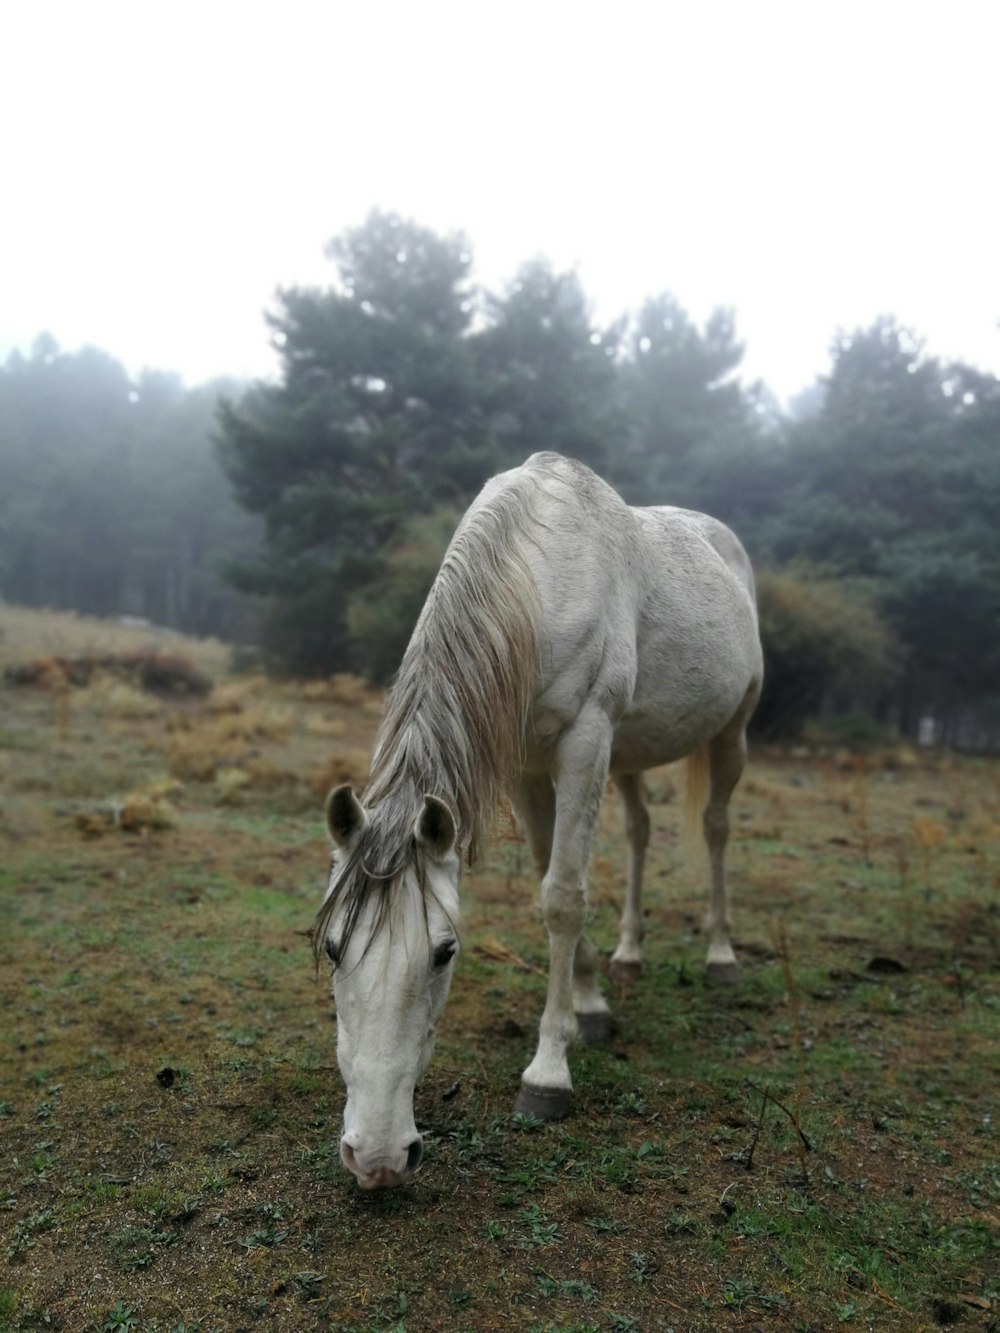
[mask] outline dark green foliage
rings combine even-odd
[[[468,498],[492,470],[468,331],[474,309],[468,282],[469,256],[461,237],[441,238],[393,215],[379,213],[329,246],[338,271],[336,285],[325,291],[292,289],[280,293],[280,310],[271,320],[284,371],[279,386],[259,385],[240,401],[222,405],[220,455],[242,503],[266,520],[266,544],[257,562],[236,574],[243,586],[272,598],[265,631],[269,648],[293,671],[324,672],[352,665],[346,622],[348,600],[377,575],[379,554],[392,544],[410,515]]]
[[[624,441],[624,418],[616,403],[616,357],[621,329],[598,330],[592,320],[585,295],[575,273],[556,274],[549,265],[538,260],[523,267],[502,298],[489,298],[487,311],[490,323],[475,341],[486,406],[498,453],[506,466],[517,465],[535,451],[549,450],[570,455],[607,474],[614,470]]]
[[[752,725],[759,734],[769,737],[797,736],[806,720],[815,714],[832,691],[857,692],[872,691],[891,680],[896,668],[898,647],[892,634],[881,621],[868,598],[832,581],[767,571],[758,576],[758,601],[765,656],[765,688]]]
[[[840,340],[834,350],[834,365],[819,411],[790,428],[770,511],[751,518],[745,531],[752,548],[781,564],[805,558],[831,578],[863,582],[885,624],[899,637],[902,669],[889,709],[905,731],[912,732],[922,712],[948,721],[957,711],[987,697],[995,688],[1000,655],[1000,384],[963,366],[945,366],[923,355],[915,338],[886,318],[869,329]]]
[[[645,303],[631,328],[620,372],[621,392],[628,423],[626,451],[619,465],[623,492],[635,503],[670,503],[695,507],[712,507],[721,517],[732,510],[718,492],[746,495],[746,460],[760,452],[755,393],[748,393],[735,377],[744,353],[736,338],[732,312],[719,309],[713,313],[700,331],[672,295],[665,293]],[[741,485],[730,490],[727,474],[734,468],[740,473]]]
[[[356,668],[380,683],[388,682],[398,666],[449,541],[461,515],[456,510],[445,509],[412,518],[402,525],[398,538],[379,556],[376,574],[349,598],[346,617],[347,627]]]
[[[476,301],[469,280],[470,256],[462,237],[444,238],[391,214],[373,213],[364,225],[335,240],[328,249],[338,271],[329,289],[283,291],[272,324],[284,371],[280,385],[260,386],[221,409],[220,455],[243,505],[264,517],[267,541],[257,561],[231,571],[239,586],[269,597],[264,646],[288,669],[307,674],[353,667],[382,680],[395,668],[432,575],[421,537],[417,571],[403,569],[413,549],[412,520],[447,506],[460,514],[488,476],[540,449],[558,449],[604,466],[614,434],[614,337],[595,333],[578,280],[539,263],[526,267],[503,300],[489,300],[486,325],[475,328]]]

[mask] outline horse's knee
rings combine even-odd
[[[584,895],[582,886],[574,884],[566,884],[547,875],[542,886],[542,914],[547,930],[554,935],[579,935],[583,928],[584,920]]]
[[[709,804],[706,808],[703,815],[703,829],[705,838],[710,846],[724,845],[728,839],[730,828],[730,824],[727,807],[720,805]]]

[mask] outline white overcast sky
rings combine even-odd
[[[637,307],[645,296],[670,289],[699,322],[718,304],[733,305],[747,352],[745,371],[787,398],[826,369],[832,336],[891,311],[927,340],[928,350],[1000,373],[1000,4],[995,0],[824,0],[660,3],[496,0],[331,3],[155,0],[12,0],[0,10],[0,357],[46,328],[67,348],[96,343],[129,365],[178,370],[190,384],[221,373],[256,375],[275,371],[262,314],[279,285],[328,281],[324,242],[378,205],[440,230],[467,233],[481,281],[498,288],[535,255],[577,269],[602,321]]]

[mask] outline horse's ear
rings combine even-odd
[[[368,823],[368,816],[350,785],[342,785],[332,790],[327,797],[325,809],[326,822],[330,835],[337,847],[344,851],[349,850]]]
[[[415,823],[415,835],[418,842],[434,859],[443,859],[453,848],[456,838],[456,825],[454,816],[448,805],[439,798],[425,794],[423,805]]]

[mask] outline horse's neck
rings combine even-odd
[[[397,790],[415,782],[417,796],[435,795],[449,804],[457,818],[460,839],[472,858],[501,796],[515,776],[521,758],[522,736],[535,678],[541,610],[532,570],[521,548],[530,506],[519,489],[509,488],[474,506],[450,547],[405,654],[380,733],[372,775],[374,790]]]
[[[483,727],[469,729],[460,713],[444,711],[437,702],[418,696],[407,711],[390,709],[375,748],[366,804],[383,804],[415,818],[425,795],[435,796],[447,804],[457,820],[459,846],[474,858],[481,837],[492,816],[497,790],[496,755],[489,749],[489,732]]]

